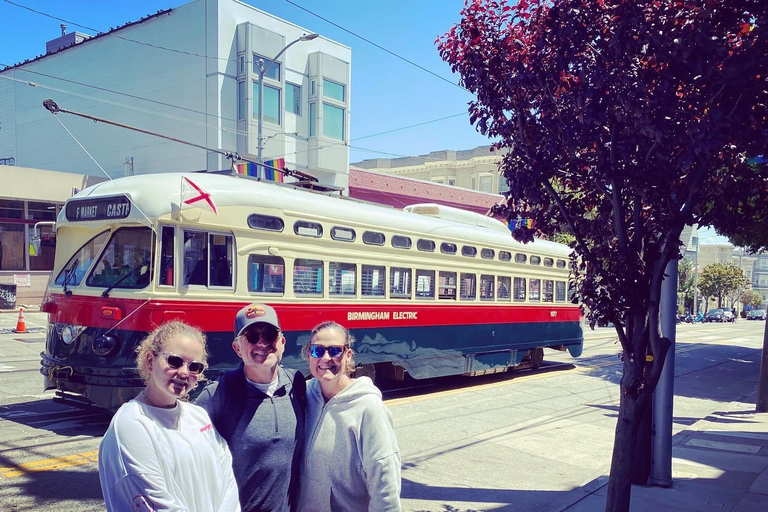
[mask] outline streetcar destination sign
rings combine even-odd
[[[67,203],[65,213],[67,220],[72,221],[89,221],[100,220],[123,219],[129,216],[131,209],[131,202],[125,195],[119,196],[71,201]]]

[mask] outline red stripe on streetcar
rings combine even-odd
[[[465,303],[364,304],[356,303],[274,303],[266,301],[276,309],[282,328],[288,331],[308,331],[324,320],[333,320],[349,328],[444,326],[512,323],[579,322],[581,315],[576,307],[550,304],[532,305]],[[147,331],[164,322],[176,318],[198,326],[212,333],[232,330],[236,312],[249,302],[178,301],[174,300],[145,300],[55,295],[51,297],[58,306],[52,321],[104,328],[116,327],[120,329]],[[121,308],[124,313],[122,322],[106,318],[100,313],[107,308]]]

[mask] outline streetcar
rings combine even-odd
[[[355,348],[358,371],[377,380],[483,374],[541,365],[545,348],[568,352],[578,358],[584,345],[580,310],[569,299],[569,247],[549,241],[515,242],[505,224],[493,218],[435,204],[413,205],[400,210],[326,193],[234,174],[214,173],[166,173],[119,178],[89,187],[68,200],[56,220],[57,243],[54,267],[42,306],[50,319],[41,365],[45,389],[55,389],[59,395],[114,410],[144,387],[135,367],[135,347],[146,333],[167,320],[179,319],[198,326],[208,334],[209,378],[240,363],[232,348],[234,315],[245,305],[256,302],[272,305],[277,311],[286,341],[283,366],[307,369],[299,351],[315,325],[330,319],[348,327],[357,340]]]

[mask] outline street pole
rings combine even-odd
[[[668,487],[672,485],[672,440],[673,398],[675,356],[677,285],[678,277],[677,260],[671,260],[667,265],[661,291],[660,318],[662,335],[671,341],[666,357],[660,378],[654,391],[652,402],[652,411],[653,417],[651,471],[648,484]]]
[[[265,74],[274,63],[288,48],[297,43],[305,41],[310,41],[320,36],[315,33],[311,33],[303,36],[291,42],[282,48],[275,57],[265,64],[262,58],[256,63],[258,68],[258,96],[257,135],[257,161],[259,165],[263,164],[262,156],[263,144],[263,138],[262,134],[263,126],[263,82]]]
[[[694,309],[693,313],[694,319],[698,317],[698,255],[698,236],[694,236],[692,240],[693,240],[694,252],[694,274],[693,293]]]
[[[768,412],[768,318],[765,322],[763,345],[760,369],[757,386],[756,412]]]

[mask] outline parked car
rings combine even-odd
[[[719,308],[715,308],[708,311],[703,318],[703,322],[723,322],[727,321],[726,316],[724,310]]]
[[[735,322],[736,320],[736,315],[735,311],[731,308],[722,308],[724,313],[725,321],[730,322]]]
[[[748,310],[746,317],[746,319],[751,320],[766,320],[766,310],[760,309],[753,309],[749,311]]]

